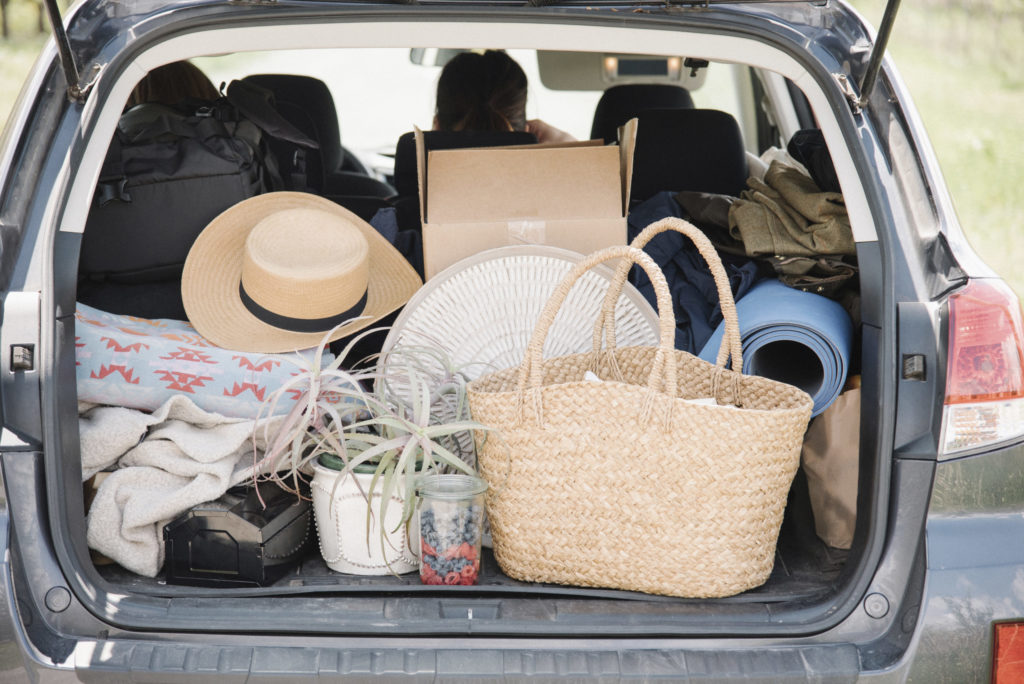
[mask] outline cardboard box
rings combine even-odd
[[[558,144],[425,151],[422,131],[415,131],[416,141],[425,274],[428,279],[455,262],[487,249],[514,244],[544,244],[567,248],[586,254],[610,245],[626,244],[627,232],[626,216],[628,208],[636,127],[636,119],[623,126],[619,145],[604,146],[600,140]]]

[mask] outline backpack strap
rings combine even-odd
[[[319,149],[319,144],[294,126],[276,110],[272,92],[248,82],[234,79],[227,87],[227,100],[237,108],[239,112],[252,121],[267,135],[309,149]]]
[[[103,206],[112,201],[131,202],[132,199],[127,187],[128,181],[123,166],[121,133],[119,129],[112,138],[100,174],[94,196],[94,203],[98,206]]]
[[[275,106],[273,92],[247,81],[234,80],[227,87],[226,98],[246,118],[253,122],[267,136],[290,144],[289,157],[286,161],[288,177],[286,184],[281,170],[274,155],[268,150],[265,156],[275,190],[288,188],[298,190],[308,190],[306,163],[306,150],[318,150],[320,145],[293,125],[278,112]]]

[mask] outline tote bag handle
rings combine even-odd
[[[739,371],[743,367],[741,338],[735,304],[728,278],[723,265],[715,249],[703,232],[687,221],[674,217],[667,217],[649,225],[637,235],[629,246],[641,250],[657,235],[670,230],[683,234],[692,241],[707,264],[712,275],[718,292],[725,328],[715,365],[722,369],[731,356],[733,370]],[[632,262],[623,260],[618,266],[613,276],[602,307],[603,316],[595,324],[593,340],[595,353],[601,349],[603,332],[608,349],[615,350],[614,308],[627,278]],[[662,305],[659,298],[658,307],[660,313]]]
[[[521,395],[527,388],[538,390],[541,386],[543,377],[542,360],[543,349],[548,332],[559,310],[575,282],[586,272],[598,264],[617,258],[622,260],[626,270],[633,262],[645,270],[654,287],[659,309],[659,345],[646,387],[653,392],[658,390],[659,382],[665,393],[674,397],[677,389],[677,366],[674,346],[675,330],[675,321],[670,292],[663,274],[651,257],[641,250],[630,246],[620,245],[606,248],[586,256],[567,273],[548,299],[535,327],[519,370],[518,388]],[[606,300],[603,309],[614,305],[618,296]],[[598,325],[609,314],[606,309],[599,314]],[[594,354],[595,360],[601,350],[596,350]]]

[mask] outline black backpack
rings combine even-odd
[[[313,149],[316,145],[277,115],[265,90],[236,81],[228,88],[228,95],[213,101],[187,101],[175,107],[152,103],[139,104],[122,115],[104,163],[82,239],[78,272],[78,300],[101,310],[150,318],[186,319],[180,295],[180,277],[191,244],[210,221],[226,209],[251,196],[286,187],[269,146],[272,137],[282,136],[294,144]]]

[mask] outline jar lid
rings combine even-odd
[[[462,474],[429,474],[416,479],[416,489],[420,496],[426,498],[449,500],[469,499],[482,493],[488,488],[488,483],[479,477]]]

